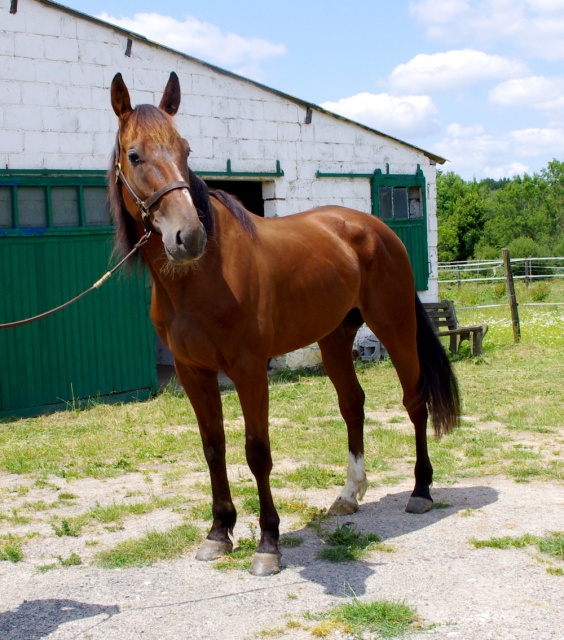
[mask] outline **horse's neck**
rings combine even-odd
[[[203,283],[213,296],[213,290],[206,283],[213,283],[222,280],[227,261],[232,260],[235,254],[245,256],[250,249],[245,243],[252,242],[250,237],[240,228],[240,224],[226,207],[213,199],[212,203],[215,219],[215,234],[209,239],[203,256],[194,264],[181,267],[176,267],[168,262],[160,236],[153,235],[149,241],[142,249],[144,258],[150,269],[155,285],[170,297],[174,299],[181,290],[183,296],[194,287],[200,289]]]

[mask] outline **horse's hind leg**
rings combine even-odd
[[[363,308],[363,314],[368,325],[386,348],[398,375],[403,392],[403,403],[414,426],[416,446],[415,486],[405,511],[413,513],[423,513],[430,510],[434,504],[429,490],[432,483],[433,469],[428,455],[426,434],[428,415],[425,390],[422,382],[417,345],[417,324],[413,299],[404,298],[401,300],[389,301],[381,306],[385,310],[380,317]],[[386,316],[387,320],[383,321],[382,316]]]
[[[204,454],[209,467],[211,482],[213,523],[207,537],[198,550],[195,558],[206,561],[213,560],[231,551],[233,547],[229,535],[233,530],[236,520],[236,512],[232,500],[227,475],[225,453],[225,439],[220,392],[216,373],[205,370],[195,369],[176,362],[176,372],[188,396],[196,414],[201,435]]]
[[[340,411],[347,426],[349,454],[347,479],[344,489],[328,511],[332,515],[352,514],[359,509],[358,500],[364,496],[367,484],[364,463],[363,429],[364,425],[364,393],[357,378],[352,357],[352,348],[355,335],[363,320],[357,309],[351,311],[340,326],[332,333],[319,342],[325,369],[337,392]]]

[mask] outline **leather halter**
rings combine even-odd
[[[168,184],[158,190],[145,200],[142,200],[135,192],[127,180],[121,166],[120,159],[120,150],[119,133],[116,140],[115,159],[115,182],[121,181],[138,208],[142,217],[142,222],[145,229],[147,238],[151,233],[155,232],[151,222],[151,207],[155,204],[165,195],[169,192],[178,189],[187,189],[191,193],[191,188],[189,183],[184,181],[176,181]]]

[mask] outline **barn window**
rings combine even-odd
[[[110,214],[106,200],[106,180],[104,171],[70,171],[66,172],[42,170],[1,170],[0,175],[0,227],[3,235],[58,232],[111,226]]]
[[[385,186],[377,187],[379,203],[379,214],[381,218],[385,220],[400,219],[414,219],[423,217],[422,198],[421,187]]]

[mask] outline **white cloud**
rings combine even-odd
[[[447,137],[452,138],[474,138],[481,136],[485,133],[485,129],[483,125],[474,125],[465,127],[457,123],[452,123],[445,128],[445,132]]]
[[[509,134],[509,141],[516,155],[522,157],[530,156],[537,157],[547,155],[551,158],[564,156],[564,128],[530,128],[526,129],[514,131]]]
[[[117,18],[102,12],[97,18],[139,34],[174,49],[229,68],[240,64],[240,68],[248,68],[257,71],[257,63],[265,58],[284,54],[286,50],[284,44],[275,44],[259,38],[245,38],[234,33],[224,32],[215,25],[199,21],[191,16],[186,16],[185,21],[179,21],[171,17],[154,13],[138,13],[132,18]]]
[[[556,111],[561,112],[564,108],[564,77],[555,77],[549,78],[541,76],[531,76],[526,78],[515,79],[499,84],[490,91],[489,98],[490,102],[498,105],[519,107],[524,106],[547,111]]]
[[[443,169],[454,171],[466,179],[489,177],[509,177],[527,172],[532,173],[531,166],[538,167],[539,163],[545,164],[553,158],[564,156],[564,127],[520,129],[496,135],[488,134],[480,124],[474,127],[463,127],[458,124],[452,124],[445,128],[446,136],[439,142],[432,146],[431,150],[441,156],[448,158],[450,162]]]
[[[513,78],[528,73],[527,67],[520,62],[497,55],[490,55],[481,51],[470,49],[462,49],[433,54],[421,54],[417,55],[405,64],[398,65],[391,73],[390,80],[392,88],[396,91],[408,91],[419,94],[448,91],[486,80],[505,78]]]
[[[518,175],[522,176],[526,173],[530,174],[533,173],[528,165],[518,162],[511,162],[513,163],[490,166],[484,166],[484,174],[488,177],[497,180],[505,178],[512,178]]]
[[[378,130],[383,133],[401,138],[430,135],[439,131],[438,112],[431,99],[427,96],[407,96],[397,97],[385,93],[373,94],[364,92],[335,102],[325,102],[321,106],[326,109]]]
[[[441,33],[445,26],[457,21],[460,17],[469,11],[469,2],[466,0],[414,0],[409,3],[409,10],[410,14],[415,16],[419,21],[427,26],[428,33],[432,38]]]
[[[483,47],[487,45],[498,45],[503,41],[522,53],[550,60],[559,60],[564,58],[564,10],[562,0],[446,0],[446,11],[444,10],[445,0],[412,0],[410,4],[410,12],[424,26],[429,37],[446,42],[473,41]]]
[[[564,14],[564,3],[560,0],[526,0],[526,4],[534,11],[541,13],[545,13]]]

